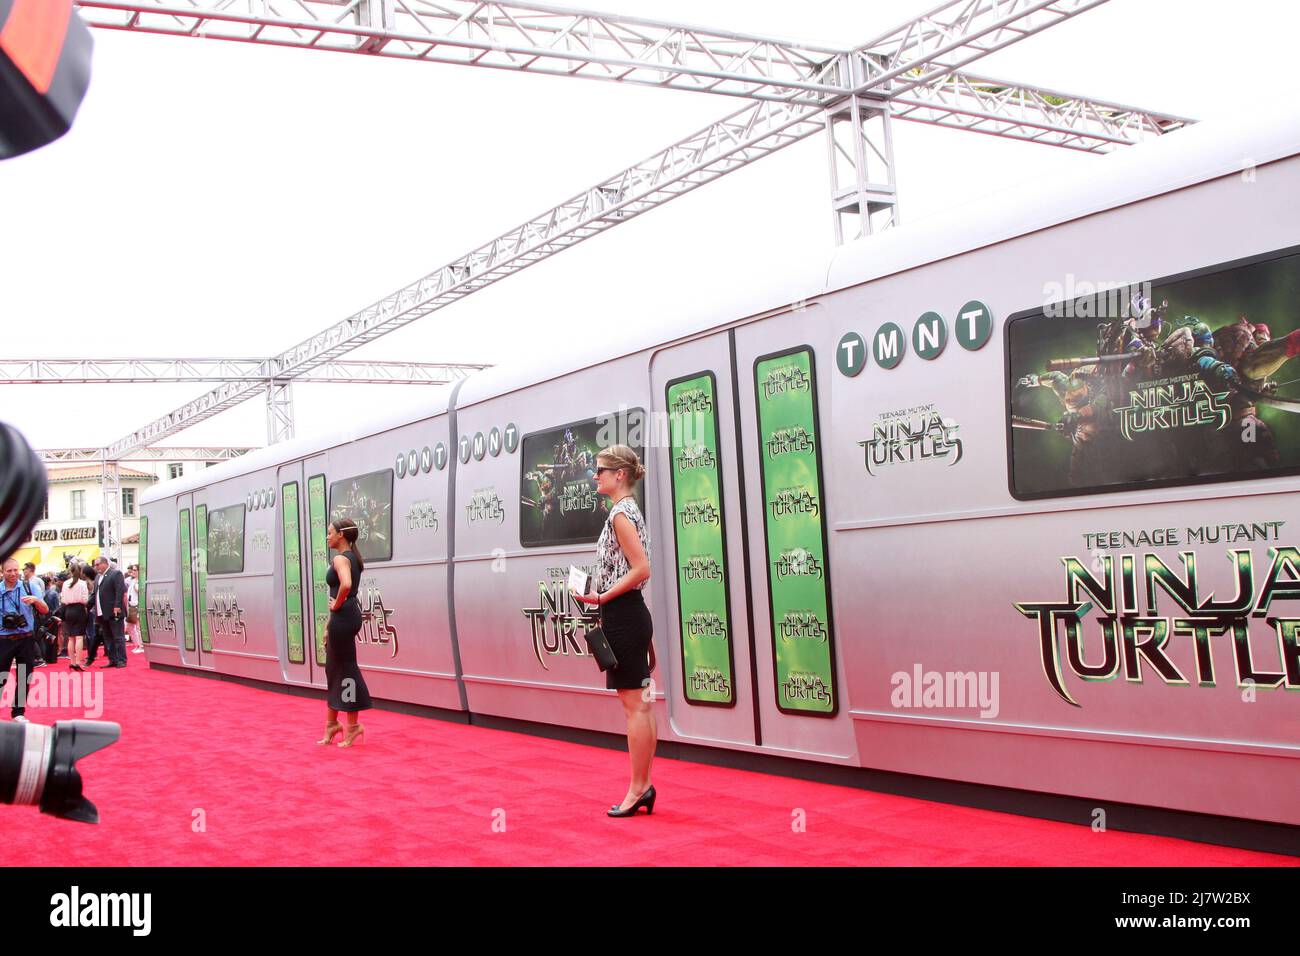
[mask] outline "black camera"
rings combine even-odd
[[[39,806],[41,811],[61,818],[90,823],[99,823],[98,809],[82,795],[82,780],[74,765],[79,759],[110,745],[120,737],[120,725],[110,722],[84,720],[58,721],[53,727],[34,723],[0,723],[0,803]]]
[[[7,612],[0,616],[0,627],[6,630],[13,631],[18,631],[25,630],[27,625],[25,616],[19,613]]]

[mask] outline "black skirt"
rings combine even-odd
[[[618,661],[618,666],[606,672],[607,689],[637,689],[649,686],[650,678],[648,655],[653,633],[652,617],[639,589],[634,589],[600,606],[602,628]]]
[[[87,631],[88,617],[85,604],[74,603],[61,605],[59,615],[63,623],[62,631],[65,637],[84,637]]]
[[[372,703],[368,690],[357,663],[355,639],[362,626],[362,614],[358,602],[349,598],[338,611],[331,612],[327,629],[326,656],[327,700],[329,709],[345,712],[354,712],[372,708]]]

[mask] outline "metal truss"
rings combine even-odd
[[[111,384],[185,382],[247,382],[267,378],[264,360],[219,358],[164,358],[70,359],[0,359],[0,384]],[[325,362],[299,377],[300,381],[337,384],[399,384],[446,385],[488,366],[479,364],[414,363],[348,360]]]
[[[136,448],[120,456],[119,462],[147,462],[224,461],[234,459],[257,449],[248,447],[184,447],[152,446]],[[48,465],[62,465],[98,463],[104,461],[104,448],[54,448],[36,450],[42,462]]]
[[[995,83],[955,72],[969,63],[1099,5],[1106,0],[953,0],[853,50],[831,50],[752,36],[551,7],[458,0],[179,0],[170,3],[82,0],[82,13],[95,26],[325,49],[584,77],[749,97],[757,101],[521,225],[263,363],[255,382],[228,382],[109,446],[110,457],[170,435],[266,391],[265,382],[286,383],[361,346],[611,227],[816,132],[846,123],[852,130],[846,156],[853,182],[836,186],[837,237],[843,239],[842,218],[856,216],[858,233],[871,232],[873,216],[897,222],[889,117],[1096,151],[1139,139],[1183,124],[1182,119],[1086,101],[1016,86],[1010,96]],[[269,405],[270,433],[293,427]],[[871,180],[872,151],[886,168],[881,182]],[[868,128],[876,120],[883,131],[874,137]]]
[[[970,62],[1102,4],[1107,0],[948,0],[927,13],[850,50],[699,27],[546,5],[460,0],[78,0],[81,15],[91,25],[103,28],[284,46],[593,79],[752,98],[827,103],[853,92],[864,93],[894,81],[899,92],[934,81]],[[861,83],[844,85],[849,76],[860,77]]]
[[[118,462],[103,457],[101,461],[101,485],[105,531],[104,550],[115,563],[120,564],[122,535],[121,518],[121,491],[120,472]]]
[[[1103,153],[1171,132],[1195,121],[1185,118],[1026,86],[1007,81],[954,73],[889,98],[894,119],[959,129],[1093,153]]]

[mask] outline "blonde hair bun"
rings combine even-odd
[[[619,444],[607,447],[598,454],[597,458],[609,462],[612,467],[626,469],[632,482],[638,481],[645,476],[646,470],[635,452],[628,446]]]

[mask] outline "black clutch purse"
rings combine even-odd
[[[596,660],[601,671],[607,671],[618,667],[618,661],[601,626],[597,626],[587,630],[585,636],[589,651]]]

